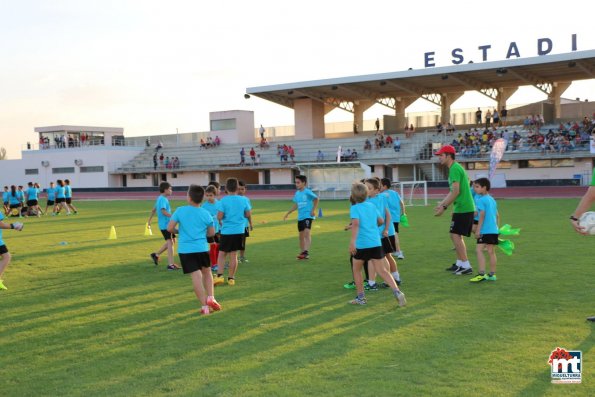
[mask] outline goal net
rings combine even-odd
[[[402,199],[406,206],[410,206],[421,205],[426,206],[428,205],[427,182],[425,181],[402,181],[393,183],[395,190],[399,191]]]

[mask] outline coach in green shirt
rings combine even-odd
[[[440,216],[445,212],[449,205],[453,204],[453,211],[450,232],[451,239],[455,247],[457,256],[457,261],[450,267],[445,269],[457,275],[471,275],[473,271],[467,256],[467,252],[463,236],[469,237],[472,231],[475,208],[474,201],[471,192],[469,177],[464,169],[459,163],[455,161],[456,152],[454,147],[450,145],[444,145],[436,153],[439,159],[441,165],[448,167],[449,171],[449,194],[434,208],[435,216]]]

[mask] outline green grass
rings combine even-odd
[[[501,221],[523,229],[515,239],[517,250],[511,258],[499,253],[498,282],[474,284],[443,271],[455,258],[448,236],[448,216],[433,218],[431,206],[408,208],[411,227],[402,230],[401,241],[407,259],[398,263],[409,305],[399,309],[388,290],[368,294],[369,305],[357,308],[347,304],[354,294],[341,286],[351,278],[348,262],[348,233],[341,230],[348,221],[347,202],[322,202],[323,217],[314,223],[311,259],[305,263],[294,260],[298,251],[296,221],[281,221],[290,201],[253,201],[255,228],[249,240],[247,256],[251,262],[239,268],[236,287],[218,286],[215,294],[225,310],[202,318],[188,277],[151,264],[148,254],[162,244],[161,236],[144,237],[143,230],[152,201],[78,202],[81,215],[26,219],[24,232],[4,231],[4,239],[14,258],[3,279],[10,290],[0,292],[0,396],[158,396],[165,395],[188,396],[382,396],[403,395],[477,396],[594,395],[594,326],[584,318],[595,313],[593,239],[573,233],[567,219],[578,200],[499,200]],[[583,352],[583,383],[579,385],[551,385],[547,361],[550,351],[559,346]],[[107,240],[111,224],[117,228],[118,240]],[[472,264],[476,265],[473,240],[467,239]]]

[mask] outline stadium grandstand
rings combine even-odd
[[[22,160],[3,160],[5,185],[15,180],[34,180],[46,187],[51,180],[70,178],[75,188],[151,188],[166,180],[177,186],[186,186],[192,183],[202,184],[235,176],[256,187],[271,188],[292,184],[296,173],[308,173],[312,184],[322,191],[345,190],[353,179],[365,175],[375,175],[401,181],[426,181],[430,184],[444,184],[445,174],[433,157],[433,152],[443,144],[453,144],[457,149],[457,158],[466,168],[472,178],[487,174],[490,158],[490,142],[502,136],[509,142],[497,172],[508,186],[537,185],[581,185],[590,179],[595,153],[592,130],[595,116],[595,103],[562,98],[562,94],[575,81],[595,78],[595,50],[556,55],[324,80],[248,88],[244,97],[256,96],[295,110],[295,126],[267,127],[266,140],[262,140],[259,129],[255,128],[253,111],[227,111],[210,113],[210,130],[203,132],[135,137],[126,137],[123,128],[75,126],[66,125],[36,128],[40,142],[23,150]],[[506,123],[491,124],[475,123],[476,109],[455,109],[450,105],[467,91],[478,91],[495,102],[488,110],[508,108]],[[544,101],[514,107],[506,101],[520,86],[534,86],[548,97]],[[374,120],[366,120],[363,113],[375,103],[388,108],[380,129],[375,129]],[[407,113],[407,107],[420,98],[435,104],[441,111],[421,114]],[[353,114],[353,123],[325,123],[324,115],[337,108]],[[489,107],[482,107],[484,117]],[[416,130],[404,129],[413,124]]]

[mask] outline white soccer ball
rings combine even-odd
[[[24,225],[24,224],[19,222],[15,222],[14,224],[13,222],[14,228],[15,230],[20,231],[23,229]]]
[[[587,234],[591,235],[595,235],[595,213],[594,211],[590,211],[582,214],[578,222],[579,226],[584,228]]]

